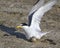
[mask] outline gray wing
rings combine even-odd
[[[56,2],[56,0],[52,0],[50,1],[40,8],[33,14],[31,25],[30,27],[34,28],[39,29],[39,25],[42,17],[43,17],[44,13],[48,11],[52,8],[53,4],[54,6]]]
[[[44,4],[44,0],[38,0],[38,3],[37,1],[36,5],[33,6],[29,14],[30,15],[38,9]]]
[[[28,16],[29,16],[28,19],[28,26],[30,26],[32,19],[32,17],[36,10],[40,8],[44,3],[44,0],[38,0],[37,4],[34,6],[32,8]]]

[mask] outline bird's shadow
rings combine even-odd
[[[26,38],[24,34],[19,32],[14,32],[17,30],[15,28],[11,28],[3,25],[0,25],[0,30],[1,30],[11,35],[13,35],[17,37],[18,38],[20,38],[26,40]]]

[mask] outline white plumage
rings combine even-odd
[[[28,22],[29,20],[28,25],[23,25],[22,27],[26,32],[25,31],[26,35],[26,38],[29,39],[32,37],[36,37],[34,38],[39,39],[44,35],[48,33],[49,32],[41,32],[41,28],[39,27],[42,16],[43,18],[44,13],[45,13],[51,9],[54,4],[55,6],[56,0],[52,0],[45,4],[44,5],[44,0],[39,0],[39,2],[34,6],[33,7],[28,16],[29,16],[28,20]],[[17,28],[19,27],[21,26],[17,26]]]

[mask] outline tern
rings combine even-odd
[[[47,34],[48,33],[50,32],[42,32],[40,26],[39,25],[41,24],[41,20],[44,14],[45,13],[50,10],[52,9],[53,5],[57,4],[56,3],[56,0],[52,0],[48,1],[45,5],[44,2],[44,0],[39,0],[32,8],[29,14],[28,15],[28,24],[24,23],[22,23],[18,26],[15,28],[21,28],[25,30],[25,35],[28,40],[35,41],[38,39],[41,39],[41,37]]]

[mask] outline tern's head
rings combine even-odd
[[[15,28],[20,28],[21,29],[25,26],[27,26],[27,24],[25,23],[21,23],[20,25]]]
[[[26,23],[22,23],[19,25],[23,26],[27,26],[27,24]]]

